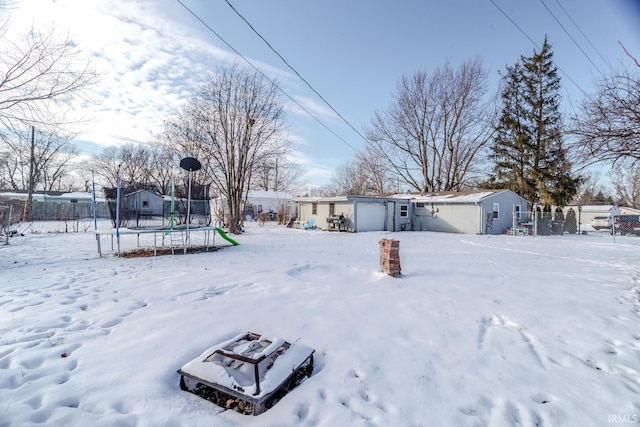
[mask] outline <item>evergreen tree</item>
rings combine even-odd
[[[508,68],[502,80],[502,111],[490,156],[494,163],[493,172],[487,184],[497,187],[511,189],[532,203],[539,203],[546,206],[555,205],[565,205],[576,192],[579,179],[572,177],[571,165],[567,158],[561,135],[562,125],[562,116],[559,109],[560,95],[560,79],[552,60],[553,54],[546,36],[542,49],[529,57],[522,56],[514,66]]]
[[[531,136],[526,121],[526,116],[524,108],[525,104],[523,97],[524,92],[523,73],[522,65],[517,63],[512,67],[508,67],[502,81],[502,110],[490,157],[494,162],[494,172],[485,186],[495,188],[503,188],[510,189],[528,200],[535,200],[536,192],[535,182],[532,178],[531,167],[527,160],[533,156],[535,148],[532,144]]]

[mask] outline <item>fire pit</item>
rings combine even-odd
[[[232,409],[244,414],[258,415],[275,405],[281,398],[312,374],[313,366],[313,356],[314,350],[300,343],[290,343],[278,338],[265,338],[258,334],[249,331],[208,349],[200,356],[184,365],[177,372],[181,374],[180,383],[181,389],[195,394],[227,409]]]

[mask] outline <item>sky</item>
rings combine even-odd
[[[453,426],[585,426],[636,425],[640,419],[640,270],[637,263],[640,238],[598,232],[548,237],[472,235],[425,232],[396,232],[340,233],[247,223],[246,233],[233,237],[241,244],[201,254],[133,258],[115,257],[107,236],[102,237],[103,256],[99,258],[91,219],[75,224],[37,222],[17,225],[22,232],[0,247],[0,427],[36,426],[218,427]],[[248,331],[314,348],[314,373],[266,413],[254,417],[228,411],[180,389],[177,370],[215,345]],[[402,276],[395,278],[380,272],[378,241],[384,238],[398,240]],[[136,235],[121,235],[122,251],[136,248]],[[154,237],[142,234],[139,245],[149,248]],[[191,243],[202,244],[202,234],[191,231]],[[228,245],[216,235],[214,245]]]
[[[312,185],[327,184],[337,167],[352,159],[356,149],[364,145],[361,135],[375,113],[388,107],[399,79],[420,70],[432,71],[449,61],[454,65],[475,57],[481,58],[489,72],[490,90],[496,91],[500,72],[517,61],[521,55],[530,56],[548,34],[562,81],[563,110],[570,112],[585,93],[593,92],[593,80],[614,67],[633,65],[617,42],[621,41],[630,53],[640,58],[640,1],[634,0],[458,0],[449,2],[337,0],[317,2],[228,0],[238,13],[328,102],[329,106],[286,65],[224,0],[211,1],[199,0],[21,0],[11,12],[11,31],[31,25],[54,26],[61,35],[69,34],[104,76],[80,110],[92,121],[83,127],[77,142],[84,153],[93,154],[108,146],[130,142],[143,143],[162,130],[162,124],[219,67],[248,61],[281,86],[290,136],[295,144],[294,160],[306,167],[305,181]]]

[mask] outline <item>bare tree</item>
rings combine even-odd
[[[127,144],[119,147],[120,165],[119,171],[121,179],[128,183],[138,185],[149,185],[149,176],[151,153],[150,148],[143,144]]]
[[[68,164],[77,153],[64,136],[62,125],[70,122],[69,114],[73,109],[74,99],[82,94],[85,89],[96,82],[98,77],[89,60],[82,57],[76,43],[68,36],[59,38],[53,30],[41,31],[34,27],[17,36],[15,31],[9,32],[9,20],[0,24],[0,139],[8,147],[19,143],[21,136],[27,129],[35,127],[42,133],[52,136],[48,145],[37,150],[34,143],[30,144],[26,160],[20,158],[20,153],[13,152],[3,159],[5,169],[1,172],[10,177],[11,186],[20,185],[21,189],[28,188],[29,203],[35,184],[44,189],[62,188],[63,184],[67,187],[68,175]],[[12,8],[15,3],[9,1],[0,3],[0,10]]]
[[[118,168],[121,162],[118,147],[114,146],[104,148],[100,153],[95,155],[88,166],[93,173],[100,185],[106,188],[116,188],[118,173]]]
[[[108,188],[115,188],[117,184],[118,176],[124,184],[128,186],[132,186],[152,188],[160,191],[163,189],[156,186],[159,172],[154,163],[154,157],[155,155],[150,146],[130,143],[119,147],[114,146],[108,147],[94,157],[89,167],[98,178],[103,187]]]
[[[176,152],[168,142],[164,140],[159,140],[150,142],[149,151],[149,161],[146,172],[149,183],[155,187],[162,194],[168,195],[171,191],[171,184],[173,179],[181,173],[179,163],[181,158],[178,152]]]
[[[582,176],[582,180],[578,186],[576,195],[571,199],[571,204],[578,205],[592,205],[613,204],[615,203],[612,197],[607,194],[607,190],[600,183],[600,174],[596,172],[585,172]]]
[[[595,94],[585,96],[580,106],[579,113],[573,117],[573,129],[569,132],[577,138],[571,147],[577,159],[585,166],[597,163],[611,163],[615,165],[619,160],[629,160],[633,163],[640,161],[640,68],[636,70],[624,69],[620,71],[612,71],[611,75],[598,81]]]
[[[262,164],[258,164],[252,175],[252,186],[254,189],[279,192],[291,192],[295,189],[299,188],[300,184],[300,180],[303,174],[304,170],[300,164],[294,162],[286,157],[282,156],[274,159],[268,159]]]
[[[282,157],[289,148],[289,142],[285,135],[283,107],[278,98],[278,87],[273,83],[267,82],[262,75],[245,70],[237,66],[221,68],[199,92],[185,104],[178,115],[166,124],[166,137],[185,154],[199,159],[202,164],[200,180],[209,180],[227,201],[229,213],[229,228],[232,233],[238,233],[242,215],[242,206],[257,167]]]
[[[34,27],[20,39],[10,38],[8,34],[8,25],[0,29],[0,127],[7,131],[18,133],[26,127],[34,125],[40,128],[45,127],[53,133],[59,132],[52,128],[62,125],[69,120],[67,113],[71,110],[73,98],[98,80],[98,76],[87,59],[83,59],[81,53],[69,36],[58,38],[53,30],[41,32]]]
[[[431,73],[420,71],[409,77],[403,77],[398,84],[394,99],[386,111],[376,113],[366,134],[371,147],[389,166],[395,176],[417,190],[421,192],[460,189],[475,172],[479,155],[489,141],[494,131],[494,120],[495,108],[485,100],[487,74],[480,59],[466,61],[456,70],[449,63]]]
[[[609,175],[619,204],[628,206],[636,209],[640,209],[640,164],[636,162],[633,166],[627,167],[624,165],[620,165],[610,171]]]
[[[369,182],[369,177],[362,163],[355,160],[345,162],[342,166],[338,167],[331,181],[332,186],[338,194],[347,195],[366,195],[371,193]]]
[[[370,194],[381,194],[393,191],[394,189],[399,191],[398,186],[394,186],[390,176],[389,167],[379,153],[372,149],[370,145],[366,145],[356,153],[356,157],[357,161],[361,166],[367,175],[368,179],[367,187]]]
[[[40,182],[45,190],[54,190],[61,191],[70,189],[70,183],[66,180],[70,175],[70,168],[74,160],[78,157],[79,151],[76,146],[70,143],[71,137],[48,134],[49,135],[43,135],[41,148],[37,160],[39,160],[38,175],[35,176],[36,182]]]
[[[7,176],[6,172],[5,165],[9,163],[10,156],[10,152],[6,147],[2,147],[0,150],[0,188],[4,189],[8,187],[9,183]]]
[[[71,143],[72,135],[61,135],[35,131],[32,138],[31,133],[23,132],[5,140],[5,147],[4,155],[0,157],[0,167],[6,180],[13,189],[23,189],[31,187],[32,190],[57,191],[69,187],[65,179],[70,175],[72,162],[78,156],[78,149]]]

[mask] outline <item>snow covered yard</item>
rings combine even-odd
[[[608,234],[539,237],[481,236],[421,232],[348,234],[254,226],[237,238],[241,245],[210,253],[140,258],[98,257],[93,233],[28,234],[0,247],[0,426],[50,425],[85,426],[415,426],[538,425],[599,426],[640,417],[640,238],[618,237],[615,244]],[[212,345],[248,330],[305,344],[316,349],[314,374],[267,412],[255,418],[224,410],[179,388],[176,370]],[[378,239],[399,239],[402,276],[396,279],[379,272]],[[122,245],[135,246],[135,237],[127,236]]]

